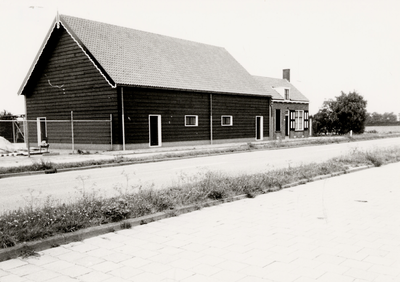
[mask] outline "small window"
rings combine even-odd
[[[233,124],[233,117],[231,116],[221,116],[221,125],[224,126],[232,126]]]
[[[186,115],[185,118],[185,126],[198,126],[198,116],[196,115]]]
[[[289,89],[283,89],[285,90],[284,94],[285,92],[285,100],[290,100],[290,96],[289,93],[290,95]]]

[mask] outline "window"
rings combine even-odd
[[[302,110],[296,110],[295,113],[295,130],[297,131],[304,130],[304,125],[303,120],[304,122],[304,111]]]
[[[221,125],[224,126],[232,126],[233,124],[233,117],[231,116],[221,116]]]
[[[289,100],[290,99],[289,90],[290,89],[284,89],[285,100]]]
[[[281,130],[281,111],[280,109],[276,109],[276,118],[275,116],[276,125],[275,127],[277,132],[280,132]]]
[[[185,126],[198,126],[198,116],[196,115],[185,115]]]

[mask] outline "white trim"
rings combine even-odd
[[[105,79],[109,85],[113,88],[115,88],[118,86],[115,84],[113,85],[102,72],[99,68],[86,52],[79,43],[72,35],[69,31],[62,23],[57,12],[57,14],[45,38],[45,39],[40,48],[22,84],[17,93],[19,95],[21,95],[37,64],[44,50],[47,45],[48,41],[52,34],[55,28],[59,29],[59,25],[62,24],[65,29],[71,37],[77,44],[84,53],[89,59],[95,67]]]
[[[96,64],[86,52],[82,46],[79,43],[72,35],[68,29],[63,25],[62,21],[60,21],[61,24],[74,41],[75,41],[80,48],[92,63],[99,72],[104,78],[107,82],[112,88],[116,88],[118,86],[115,84],[113,85],[107,78]]]
[[[284,89],[284,99],[286,100],[290,100],[290,88],[286,87]],[[286,97],[286,91],[288,91],[288,95],[287,96],[289,97]]]
[[[221,126],[233,126],[233,116],[229,115],[222,115],[221,118]],[[224,118],[228,118],[229,116],[230,120],[230,124],[224,124],[223,122]]]
[[[304,101],[288,100],[272,100],[274,104],[275,103],[283,103],[287,104],[285,103],[290,104],[288,103],[293,104],[309,104],[309,101]]]
[[[259,141],[263,140],[263,116],[257,116],[255,117],[256,119],[256,123],[255,121],[256,129],[255,127],[256,133],[256,137],[254,138],[258,141]],[[257,139],[257,119],[260,118],[260,125],[259,123],[260,129],[260,137],[261,138]]]
[[[161,115],[151,114],[148,116],[149,128],[149,147],[161,147],[162,143],[161,132],[162,132],[161,127]],[[157,139],[158,145],[151,145],[151,129],[150,118],[151,116],[155,116],[157,117],[158,141]]]
[[[196,115],[185,115],[184,118],[185,127],[194,127],[198,126],[198,116]],[[195,119],[195,124],[191,125],[193,124],[187,124],[187,117],[194,117]]]
[[[45,124],[45,135],[47,138],[47,121],[46,117],[37,117],[37,134],[38,146],[40,146],[42,141],[44,140],[41,140],[41,121],[44,120]]]
[[[38,62],[39,58],[40,58],[47,43],[55,27],[56,21],[57,20],[56,17],[53,21],[52,25],[47,34],[43,43],[42,44],[40,49],[33,61],[33,62],[22,84],[17,93],[19,95],[21,95],[23,90],[32,74],[32,73],[36,66]]]
[[[304,131],[304,110],[295,110],[295,131]],[[301,115],[301,123],[299,125],[301,125],[301,126],[299,129],[298,126],[298,116],[297,116],[299,112],[303,113]]]

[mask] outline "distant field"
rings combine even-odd
[[[368,131],[375,130],[380,133],[395,132],[400,132],[400,126],[366,126],[365,129],[365,131]]]

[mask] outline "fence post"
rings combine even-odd
[[[71,128],[72,144],[72,153],[74,153],[74,132],[73,117],[73,111],[71,111]]]

